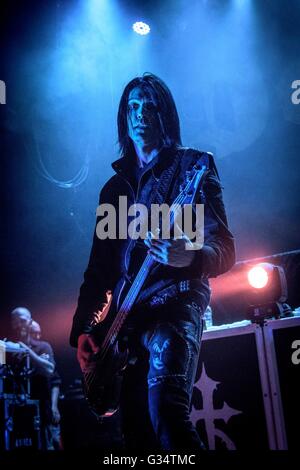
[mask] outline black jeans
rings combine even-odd
[[[125,372],[122,392],[121,407],[125,445],[126,449],[143,451],[156,450],[174,451],[187,450],[199,451],[204,448],[189,418],[190,405],[194,382],[199,356],[203,324],[202,315],[208,303],[208,298],[201,305],[191,300],[191,296],[185,295],[159,307],[135,312],[131,317],[133,333],[129,336],[129,343],[132,360]]]

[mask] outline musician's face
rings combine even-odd
[[[31,318],[28,314],[24,312],[20,312],[13,315],[11,321],[11,325],[14,332],[20,339],[25,338],[28,334],[31,322]]]
[[[129,94],[128,103],[127,119],[128,127],[128,134],[132,141],[138,145],[145,145],[158,144],[161,140],[161,129],[157,110],[157,106],[150,94],[145,91],[140,87],[133,88]]]

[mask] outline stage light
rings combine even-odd
[[[140,22],[135,22],[132,27],[133,29],[137,34],[144,35],[148,34],[150,31],[150,26],[147,24],[143,22],[139,21]]]
[[[260,263],[254,266],[249,266],[247,272],[249,287],[247,295],[249,300],[250,305],[255,305],[273,301],[284,302],[287,298],[287,285],[284,270],[281,266],[277,266],[269,263]]]
[[[254,266],[248,267],[247,271],[247,275],[249,287],[247,291],[247,298],[249,306],[247,313],[247,317],[253,321],[260,322],[267,318],[274,317],[278,318],[282,316],[286,316],[287,309],[284,303],[287,299],[287,284],[284,270],[281,266],[277,266],[269,263],[260,263]]]
[[[260,265],[261,266],[256,266],[250,269],[248,273],[248,279],[249,283],[252,287],[260,289],[266,286],[269,278],[267,269],[264,267]]]

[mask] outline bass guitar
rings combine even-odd
[[[105,307],[98,316],[97,322],[93,328],[92,335],[99,349],[88,368],[83,371],[83,386],[85,395],[91,409],[98,417],[112,416],[118,408],[122,382],[123,373],[127,365],[128,351],[121,348],[118,338],[119,333],[135,302],[153,266],[157,264],[150,254],[146,254],[142,259],[134,279],[129,282],[125,278],[120,280],[113,294],[108,293],[108,300]],[[169,211],[168,217],[172,228],[176,219],[176,213],[186,204],[192,204],[198,191],[202,191],[202,185],[208,170],[206,165],[199,161],[187,172],[184,184],[180,187],[180,192],[174,201]]]

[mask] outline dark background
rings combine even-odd
[[[0,105],[1,131],[1,283],[0,306],[2,337],[7,336],[9,313],[16,306],[26,306],[41,324],[44,338],[54,346],[65,386],[78,374],[74,351],[68,346],[68,334],[90,248],[99,189],[112,174],[111,164],[118,156],[116,118],[119,98],[126,83],[137,75],[149,70],[164,79],[171,89],[178,107],[184,144],[213,152],[224,188],[224,195],[230,226],[236,238],[238,261],[299,249],[300,106],[292,103],[292,82],[300,78],[299,38],[300,6],[298,1],[263,0],[159,1],[49,1],[1,1],[1,64],[0,79],[6,82],[6,105]],[[151,25],[151,33],[145,37],[136,35],[131,29],[132,23],[142,18]],[[243,318],[243,311],[233,316],[228,308],[219,322]],[[216,296],[225,276],[214,283]],[[232,284],[231,296],[236,295]]]

